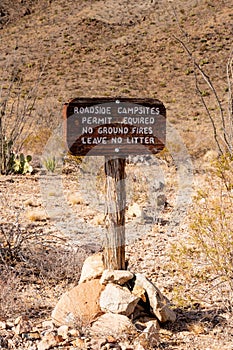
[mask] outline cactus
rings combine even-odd
[[[32,159],[33,158],[29,155],[26,156],[26,158],[22,152],[20,155],[17,155],[13,154],[14,158],[13,159],[13,165],[11,168],[11,172],[17,174],[21,174],[32,173],[33,169],[31,165],[29,164]]]

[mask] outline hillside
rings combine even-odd
[[[185,2],[181,1],[119,1],[119,2],[110,1],[31,1],[11,2],[12,6],[2,0],[2,12],[1,47],[1,65],[3,82],[10,79],[11,69],[16,65],[22,80],[22,91],[25,95],[32,89],[43,65],[43,76],[37,90],[39,100],[38,123],[43,131],[43,124],[48,126],[48,120],[59,119],[62,103],[72,98],[80,96],[101,96],[156,97],[166,105],[169,120],[178,128],[192,153],[199,155],[214,146],[210,131],[210,122],[196,93],[192,64],[176,37],[186,42],[196,58],[210,76],[222,101],[227,99],[226,64],[231,50],[232,22],[232,9],[229,1],[189,1]],[[216,109],[216,104],[210,95],[209,104],[211,109]],[[209,90],[203,83],[203,91]]]

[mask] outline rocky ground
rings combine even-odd
[[[51,321],[51,313],[62,294],[75,286],[78,282],[83,261],[87,257],[101,249],[104,231],[103,216],[101,202],[91,201],[89,196],[82,192],[82,179],[78,181],[79,169],[83,167],[93,184],[89,191],[99,192],[101,197],[101,190],[95,174],[88,172],[87,164],[83,165],[68,164],[64,168],[61,182],[63,186],[63,201],[65,200],[79,226],[70,233],[65,227],[60,231],[58,218],[50,216],[44,207],[44,193],[41,189],[41,175],[13,176],[1,176],[1,196],[5,204],[1,224],[5,232],[12,230],[11,240],[19,240],[27,235],[18,252],[11,248],[15,255],[15,261],[10,269],[2,265],[1,324],[1,348],[40,349],[58,348],[63,349],[106,349],[110,348],[123,349],[136,349],[135,341],[138,337],[138,333],[125,339],[110,333],[111,337],[91,336],[87,326],[81,325],[63,329],[60,325],[54,326]],[[176,187],[174,181],[175,167],[160,160],[160,165],[167,174],[167,188],[162,190],[166,197],[166,205],[163,204],[156,221],[150,222],[147,215],[152,204],[147,198],[153,193],[145,191],[145,166],[140,163],[127,165],[127,173],[137,175],[137,197],[133,197],[129,188],[126,230],[126,235],[135,232],[130,237],[126,250],[129,270],[133,273],[141,273],[156,285],[164,295],[170,299],[172,307],[177,316],[176,322],[161,323],[159,329],[159,338],[153,348],[160,349],[207,349],[232,349],[231,326],[231,313],[223,308],[217,291],[211,292],[213,303],[203,301],[184,305],[177,299],[175,289],[180,284],[179,275],[174,274],[171,267],[170,244],[187,236],[188,225],[186,219],[169,229],[169,225],[172,221],[175,204]],[[58,203],[59,188],[56,193],[46,191],[46,195],[51,197]],[[196,285],[189,285],[191,295]],[[198,178],[203,178],[198,175],[194,177],[197,186]],[[2,256],[3,262],[7,262],[7,256]],[[53,174],[53,180],[60,175]],[[149,349],[149,346],[144,344],[144,349]],[[206,284],[206,294],[209,288]],[[80,241],[80,236],[85,235]]]

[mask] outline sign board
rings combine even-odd
[[[71,154],[82,156],[89,155],[116,156],[122,156],[151,153],[156,154],[164,148],[166,136],[166,109],[160,100],[152,99],[120,98],[76,98],[65,104],[63,112],[65,120],[66,138],[68,147]]]

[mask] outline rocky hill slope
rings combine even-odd
[[[43,127],[60,118],[62,103],[72,98],[82,96],[110,96],[155,97],[161,100],[167,108],[169,120],[178,128],[190,150],[195,156],[214,146],[210,129],[210,123],[199,97],[197,97],[192,62],[177,39],[181,39],[189,48],[197,61],[211,78],[222,101],[226,101],[227,97],[226,65],[230,53],[232,41],[232,9],[230,1],[169,1],[164,0],[152,1],[81,1],[75,2],[70,0],[34,1],[2,1],[0,6],[1,10],[1,61],[0,65],[3,91],[17,66],[24,97],[32,89],[38,76],[43,68],[42,78],[36,89],[39,98],[37,109],[37,132],[43,132]],[[209,104],[209,108],[218,116],[216,101],[203,81],[201,89]]]

